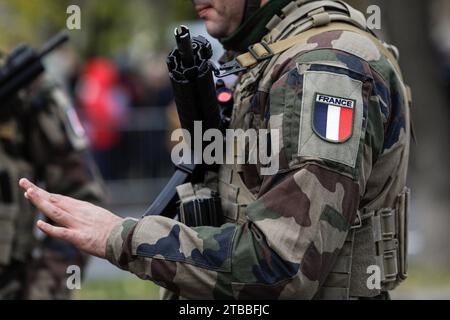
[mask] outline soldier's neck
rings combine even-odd
[[[268,31],[266,26],[275,14],[280,13],[282,9],[293,0],[278,0],[276,1],[269,1],[244,22],[231,36],[221,39],[220,40],[225,49],[237,52],[246,52],[248,47],[249,46],[260,41]]]

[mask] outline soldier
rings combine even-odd
[[[220,40],[237,66],[247,68],[240,75],[234,88],[235,103],[230,128],[278,129],[280,134],[279,171],[272,176],[262,176],[258,165],[221,165],[216,182],[203,185],[218,190],[227,223],[218,228],[210,227],[190,228],[180,222],[162,217],[150,216],[140,220],[122,219],[107,211],[89,204],[46,192],[25,179],[20,181],[26,198],[63,227],[55,227],[39,220],[38,227],[49,235],[69,241],[89,253],[103,258],[143,279],[151,280],[169,290],[173,296],[191,299],[237,299],[258,298],[281,299],[330,299],[389,298],[388,292],[406,278],[406,220],[409,191],[405,188],[410,136],[409,95],[395,57],[397,50],[381,42],[367,29],[363,14],[341,1],[193,0],[199,16],[204,19],[209,33]]]
[[[2,101],[0,122],[0,299],[69,299],[72,292],[66,287],[68,265],[86,266],[87,256],[68,243],[54,238],[44,237],[37,238],[33,233],[36,210],[24,200],[16,183],[17,179],[24,176],[34,179],[55,192],[69,194],[77,198],[99,203],[104,196],[100,177],[95,172],[95,168],[86,157],[87,140],[70,101],[61,88],[52,83],[49,79],[39,79],[29,88],[23,90],[8,101]]]

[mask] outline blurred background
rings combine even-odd
[[[0,50],[6,52],[23,42],[38,48],[53,34],[66,27],[67,7],[76,3],[81,9],[81,30],[68,31],[71,43],[49,57],[46,62],[48,72],[68,89],[76,104],[78,113],[89,135],[93,155],[105,180],[108,193],[108,209],[122,216],[140,217],[162,188],[172,172],[169,137],[177,121],[164,58],[173,46],[173,28],[182,23],[191,27],[194,35],[206,33],[201,22],[197,20],[189,0],[106,0],[0,0]],[[381,30],[375,30],[384,39],[398,46],[405,77],[413,92],[413,116],[417,141],[412,147],[409,181],[412,191],[412,207],[409,238],[410,263],[409,279],[394,292],[393,299],[450,299],[450,181],[449,177],[450,63],[450,0],[421,1],[381,0],[357,0],[349,3],[365,13],[368,5],[377,4],[381,9]],[[84,273],[85,281],[75,297],[79,299],[158,299],[158,288],[150,282],[145,282],[94,257]],[[221,46],[212,40],[216,57],[220,56]]]

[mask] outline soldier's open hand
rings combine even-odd
[[[87,202],[81,201],[65,196],[50,193],[38,187],[26,179],[21,179],[19,182],[20,187],[26,191],[24,195],[26,199],[32,202],[41,212],[59,226],[54,226],[41,220],[37,222],[38,228],[48,235],[57,238],[68,241],[80,249],[90,254],[103,258],[105,258],[107,240],[112,230],[122,219],[110,212]]]

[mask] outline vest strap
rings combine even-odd
[[[348,23],[336,22],[332,22],[327,25],[319,27],[314,27],[295,36],[269,44],[263,41],[255,44],[249,47],[249,52],[239,55],[236,60],[240,67],[244,69],[250,68],[263,61],[271,58],[275,55],[282,53],[298,44],[305,42],[309,38],[321,33],[332,31],[348,31],[363,34],[371,39],[377,47],[386,57],[393,66],[400,77],[401,77],[400,67],[393,53],[384,45],[382,41],[370,33]],[[317,22],[326,19],[323,17],[318,17]]]

